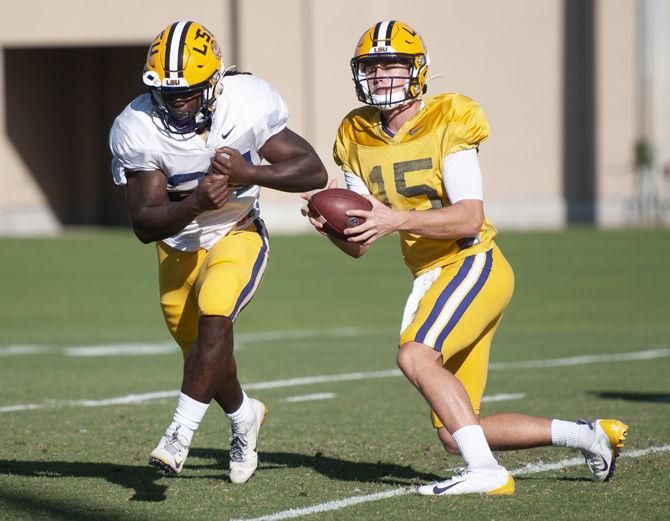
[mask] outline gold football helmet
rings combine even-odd
[[[191,21],[179,21],[169,25],[155,37],[148,49],[147,59],[142,79],[145,85],[149,87],[155,109],[168,132],[182,134],[204,130],[210,122],[216,98],[220,90],[219,81],[222,75],[221,51],[212,33],[201,24]],[[183,99],[191,98],[200,95],[200,99],[196,108],[185,112],[172,109],[166,99],[177,97]]]
[[[351,61],[351,67],[358,99],[364,103],[386,110],[419,98],[427,91],[426,78],[429,62],[428,52],[420,36],[409,26],[401,21],[392,20],[378,22],[368,29],[360,38]],[[383,96],[371,93],[368,82],[374,69],[374,78],[380,78],[376,67],[370,66],[381,62],[402,63],[409,65],[407,77],[392,77],[391,86]],[[399,81],[403,82],[402,89],[396,88]]]

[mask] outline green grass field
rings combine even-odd
[[[531,463],[560,463],[553,471],[544,466],[517,477],[517,494],[512,497],[425,498],[406,493],[407,486],[442,478],[461,461],[441,451],[419,394],[400,376],[375,377],[368,373],[393,369],[400,315],[412,280],[399,257],[397,239],[385,239],[359,261],[350,260],[316,235],[273,238],[270,264],[260,293],[237,321],[237,357],[241,381],[269,406],[270,415],[260,437],[260,467],[245,486],[233,486],[227,479],[228,422],[214,405],[197,433],[186,468],[178,478],[164,478],[145,463],[172,414],[181,378],[181,358],[177,348],[160,351],[169,340],[158,305],[154,246],[143,246],[128,232],[72,233],[56,239],[0,239],[0,422],[0,520],[212,520],[247,519],[334,502],[332,510],[308,514],[304,519],[480,519],[670,519],[670,378],[670,238],[667,230],[598,231],[574,229],[558,233],[504,233],[498,241],[516,272],[516,292],[494,343],[487,395],[513,394],[518,398],[484,403],[483,414],[507,410],[551,417],[620,417],[632,426],[615,478],[604,485],[589,481],[586,466],[564,463],[579,453],[551,448],[499,454],[510,470]],[[73,356],[72,348],[141,343],[160,352],[141,356]],[[526,368],[500,364],[583,357],[572,365]],[[344,375],[361,372],[360,379],[325,379],[320,383],[276,381],[324,375]],[[165,395],[133,404],[100,401],[164,391]],[[386,492],[389,496],[346,507],[345,500]],[[647,359],[622,361],[605,355],[649,352]],[[330,400],[286,401],[315,393],[332,393]],[[648,447],[664,447],[659,453],[635,453]]]

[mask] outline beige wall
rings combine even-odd
[[[430,81],[429,94],[455,90],[475,98],[483,106],[492,126],[491,138],[482,145],[480,157],[485,178],[486,209],[490,217],[500,227],[561,227],[564,223],[564,204],[562,195],[563,143],[563,0],[472,0],[468,2],[449,0],[416,3],[394,0],[324,2],[317,0],[211,0],[188,3],[178,0],[145,1],[35,0],[29,3],[12,3],[0,19],[0,45],[4,47],[145,45],[163,26],[176,19],[192,18],[205,24],[219,37],[228,66],[235,58],[241,69],[249,70],[273,83],[284,95],[292,111],[290,126],[312,142],[333,176],[339,175],[330,155],[333,137],[341,118],[357,104],[348,63],[358,36],[378,19],[398,18],[414,26],[422,35],[431,53],[431,75],[443,75]],[[632,188],[628,164],[634,125],[634,0],[598,0],[597,5],[597,70],[598,194],[603,198],[600,219],[614,225],[621,220],[623,202],[630,197]],[[34,215],[34,229],[53,230],[57,225],[27,168],[17,154],[4,129],[5,107],[0,103],[0,145],[1,181],[10,189],[0,193],[0,233],[10,232],[21,215]],[[264,190],[262,201],[272,229],[291,229],[305,225],[297,212],[300,202],[296,196]],[[234,48],[234,34],[238,35],[239,48]],[[237,5],[237,27],[232,25]]]
[[[355,96],[349,65],[354,46],[363,31],[380,19],[396,18],[407,22],[421,33],[432,57],[429,76],[442,75],[430,82],[429,93],[457,91],[475,98],[484,108],[492,127],[491,137],[481,148],[480,156],[485,177],[487,211],[494,222],[504,227],[555,227],[563,225],[563,206],[561,192],[561,110],[562,36],[560,0],[498,2],[482,0],[465,3],[453,0],[436,1],[434,9],[417,9],[415,5],[398,0],[361,3],[355,0],[335,2],[301,1],[277,3],[268,1],[242,2],[241,65],[273,82],[282,92],[292,110],[291,126],[310,137],[332,175],[340,176],[331,156],[332,144],[336,128],[345,114],[359,103]],[[280,193],[264,195],[264,206],[270,210],[276,200],[287,201]],[[282,219],[298,218],[296,198],[294,212]]]
[[[0,102],[0,166],[0,186],[4,187],[0,192],[0,233],[27,234],[37,233],[50,234],[57,232],[60,226],[47,204],[43,194],[30,174],[26,164],[22,160],[8,139],[4,115],[5,104]],[[4,56],[0,52],[0,100],[5,100]]]
[[[227,22],[230,17],[230,2],[217,0],[201,0],[197,2],[186,2],[180,0],[34,0],[30,2],[13,2],[9,5],[3,5],[3,15],[0,19],[0,41],[3,46],[29,46],[105,45],[146,43],[166,25],[178,19],[199,19],[218,35],[222,45],[231,46]]]
[[[597,139],[596,162],[597,167],[596,190],[598,199],[597,214],[598,222],[604,226],[616,226],[634,222],[633,202],[635,197],[634,148],[638,130],[636,125],[635,42],[635,27],[630,20],[635,20],[636,4],[629,0],[598,0],[596,18],[597,23],[596,34],[597,91],[596,124],[599,131]]]

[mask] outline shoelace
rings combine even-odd
[[[233,434],[229,454],[231,460],[237,462],[241,462],[245,460],[245,453],[248,445],[248,441],[242,437],[236,434]]]
[[[466,467],[461,467],[456,469],[456,476],[461,477],[465,476],[466,475],[468,471]]]
[[[175,431],[170,438],[165,442],[164,449],[168,452],[174,456],[175,455],[187,449],[188,448],[185,442],[178,435]]]

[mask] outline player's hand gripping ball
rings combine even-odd
[[[347,216],[345,212],[348,210],[358,209],[368,211],[372,210],[372,204],[362,196],[350,190],[339,188],[332,188],[323,190],[312,195],[308,202],[309,215],[313,218],[319,220],[323,219],[323,230],[330,235],[340,239],[346,240],[347,236],[343,233],[345,229],[355,227],[364,223],[365,219],[361,217]]]

